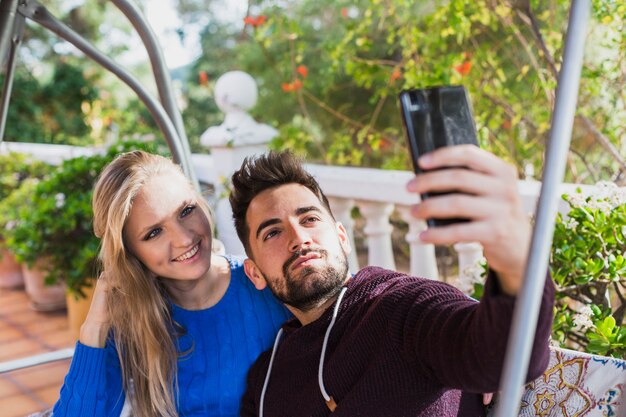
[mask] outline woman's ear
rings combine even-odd
[[[267,283],[264,277],[260,272],[260,271],[256,265],[251,259],[248,258],[244,260],[244,270],[249,279],[251,280],[257,290],[261,290],[266,289]]]

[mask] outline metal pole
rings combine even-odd
[[[3,64],[9,47],[9,40],[11,39],[13,32],[13,27],[16,15],[18,0],[0,0],[0,68]]]
[[[2,93],[0,100],[0,143],[3,141],[5,130],[10,98],[12,90],[17,51],[22,41],[23,37],[25,22],[25,18],[20,15],[16,15],[14,22],[14,34],[11,39],[7,63],[5,79],[3,84]]]
[[[502,391],[496,407],[496,417],[513,417],[518,416],[524,381],[527,372],[538,316],[553,235],[559,197],[559,186],[563,179],[576,107],[587,27],[591,8],[590,0],[573,0],[564,47],[563,59],[557,86],[556,99],[541,188],[528,263],[526,268],[523,287],[516,303],[511,332],[508,342],[505,364],[500,386]]]
[[[162,51],[158,43],[156,36],[141,12],[131,1],[125,0],[111,0],[125,15],[133,25],[143,42],[147,50],[155,78],[157,88],[162,105],[172,121],[178,133],[184,152],[184,156],[186,159],[186,164],[191,165],[191,153],[183,122],[182,117],[176,103],[174,91],[172,84],[170,75],[163,56]],[[193,179],[196,183],[198,179]]]
[[[35,0],[23,0],[18,9],[19,13],[38,23],[72,44],[92,59],[110,71],[129,86],[145,104],[168,142],[174,161],[182,165],[183,170],[189,179],[196,175],[191,166],[183,165],[183,150],[177,133],[170,119],[159,102],[152,97],[131,74],[121,68],[113,61],[99,51],[76,33],[59,21],[44,7]]]
[[[74,348],[63,349],[54,351],[28,357],[0,363],[0,374],[17,370],[61,360],[72,358],[74,352]]]

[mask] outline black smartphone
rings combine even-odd
[[[423,172],[418,165],[417,161],[420,156],[441,147],[468,144],[478,145],[475,125],[468,93],[463,86],[440,86],[422,89],[404,90],[399,95],[400,107],[407,140],[415,173]],[[427,219],[428,227],[435,227],[466,221],[466,219]],[[442,195],[447,193],[425,193],[420,197],[424,199],[437,195]]]

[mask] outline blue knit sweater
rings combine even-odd
[[[188,331],[179,341],[179,351],[184,352],[193,346],[191,352],[178,359],[178,377],[177,408],[181,417],[204,416],[238,416],[240,402],[245,386],[245,379],[248,369],[262,351],[270,348],[278,329],[291,315],[271,294],[268,290],[258,291],[244,273],[242,259],[228,257],[231,269],[231,281],[223,298],[214,306],[208,309],[191,311],[172,304],[173,319]],[[104,348],[93,348],[77,343],[75,353],[58,400],[53,409],[54,417],[73,416],[119,416],[124,403],[120,365],[114,345],[110,340]]]

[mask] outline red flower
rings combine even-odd
[[[301,65],[297,67],[296,71],[304,78],[306,78],[308,74],[308,69],[305,65]]]
[[[455,71],[459,73],[462,77],[463,76],[467,75],[470,71],[472,66],[472,62],[470,61],[464,61],[464,62],[460,64],[453,67]]]
[[[207,71],[200,71],[198,75],[199,77],[199,84],[204,86],[208,84],[208,74],[205,72]]]
[[[394,82],[400,78],[401,78],[402,74],[399,68],[395,67],[390,77],[391,82]]]
[[[342,7],[341,10],[341,14],[343,18],[347,18],[348,16],[348,9],[346,7]]]
[[[260,15],[256,17],[250,16],[246,16],[244,19],[244,24],[247,25],[251,25],[252,27],[256,28],[262,25],[267,21],[267,17],[264,15]]]
[[[296,78],[293,82],[289,83],[283,83],[282,82],[281,87],[284,92],[294,92],[302,88],[303,84],[301,80]]]

